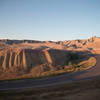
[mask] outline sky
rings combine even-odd
[[[57,40],[65,40],[82,39],[89,38],[96,35],[96,36],[100,37],[100,0],[0,0],[0,39],[23,39],[42,40],[52,40],[56,41]]]

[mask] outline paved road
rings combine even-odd
[[[40,79],[32,79],[24,80],[14,81],[4,82],[0,82],[0,90],[7,90],[14,89],[29,88],[33,88],[42,87],[54,85],[59,84],[65,83],[78,81],[83,80],[97,76],[99,76],[100,74],[100,56],[98,55],[96,56],[95,56],[97,60],[97,62],[96,66],[93,67],[85,71],[78,72],[74,73],[68,75],[68,74],[56,76],[48,78]]]

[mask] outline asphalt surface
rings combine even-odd
[[[4,82],[0,82],[0,90],[7,90],[18,89],[35,88],[49,86],[60,84],[65,83],[75,82],[77,81],[89,79],[97,76],[100,76],[100,57],[98,54],[96,57],[95,55],[97,62],[97,64],[93,67],[87,70],[74,73],[69,74],[65,74],[52,77],[40,79],[28,79],[24,80],[12,81]]]

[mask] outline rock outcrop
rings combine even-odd
[[[73,49],[75,50],[76,49],[87,50],[94,49],[98,50],[96,49],[100,49],[100,44],[99,46],[100,42],[100,38],[95,36],[89,39],[81,40],[67,40],[59,42],[59,44],[63,45],[63,47],[64,45],[66,49],[71,49],[69,50]]]

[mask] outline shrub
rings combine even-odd
[[[75,51],[71,52],[68,54],[68,57],[69,61],[80,59],[78,58],[80,57],[79,54]]]

